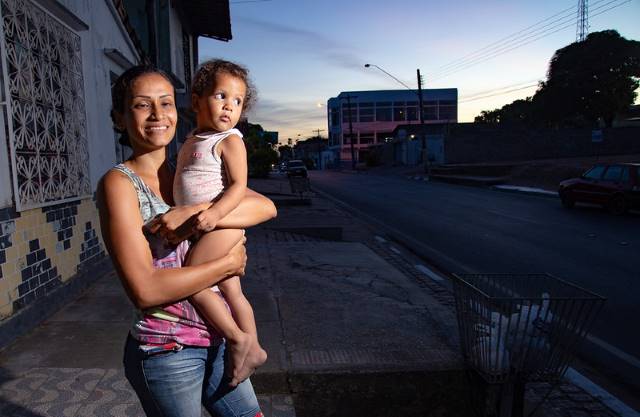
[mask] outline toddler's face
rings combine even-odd
[[[202,96],[193,95],[193,107],[197,114],[197,126],[199,131],[224,131],[235,127],[239,120],[241,114],[246,93],[246,84],[242,79],[226,73],[221,73],[216,75],[215,80],[211,89],[208,93]]]

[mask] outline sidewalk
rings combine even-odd
[[[308,205],[300,204],[299,197],[291,195],[285,178],[252,181],[251,187],[272,197],[279,207],[278,219],[247,231],[249,262],[243,287],[254,308],[261,342],[269,354],[269,361],[251,378],[267,416],[395,416],[406,415],[469,416],[469,388],[459,352],[455,314],[451,295],[445,287],[416,270],[410,254],[391,246],[370,226],[361,222],[326,199],[308,194]],[[139,416],[143,413],[121,372],[122,345],[130,323],[131,307],[114,272],[108,272],[84,294],[30,333],[0,352],[0,416]],[[615,416],[603,404],[580,389],[568,384],[562,384],[536,416]],[[529,398],[534,399],[544,393],[545,386],[532,387]]]

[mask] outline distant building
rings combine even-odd
[[[118,162],[128,157],[127,151],[118,144],[109,115],[111,104],[111,85],[118,76],[131,66],[143,62],[154,62],[170,74],[177,89],[181,131],[188,125],[189,84],[198,59],[197,36],[205,36],[227,40],[231,39],[228,1],[110,0],[103,1],[83,0],[2,0],[0,10],[0,97],[0,207],[0,347],[31,324],[45,319],[67,297],[99,274],[95,272],[108,265],[94,198],[98,181],[105,172]],[[175,153],[177,146],[172,144],[169,150]]]
[[[322,169],[324,168],[322,156],[322,152],[326,150],[328,142],[326,138],[318,137],[314,137],[302,141],[298,141],[294,147],[294,153],[296,159],[308,160],[311,161],[313,169]]]
[[[356,161],[363,161],[372,146],[390,141],[394,138],[392,133],[398,125],[411,124],[420,124],[418,90],[378,90],[376,91],[364,91],[342,92],[336,97],[329,99],[327,105],[328,117],[329,149],[333,151],[337,160],[342,162],[351,161],[351,140],[353,140]],[[457,105],[458,94],[455,88],[448,89],[429,89],[423,90],[423,100],[425,124],[444,123],[457,123],[458,110]],[[349,124],[351,120],[353,137],[351,136]]]

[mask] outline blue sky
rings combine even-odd
[[[471,121],[481,110],[497,108],[516,99],[533,95],[537,81],[544,79],[548,61],[556,50],[576,40],[576,0],[449,1],[412,0],[320,1],[290,0],[254,1],[231,0],[232,41],[224,42],[201,38],[199,46],[201,59],[218,57],[238,62],[248,67],[258,91],[258,103],[248,116],[251,123],[259,123],[267,130],[278,131],[280,140],[311,137],[316,129],[327,129],[325,101],[343,91],[404,88],[391,78],[374,68],[363,68],[366,63],[377,65],[412,87],[417,88],[416,69],[420,68],[426,88],[459,88],[459,121]],[[640,0],[590,0],[590,32],[613,28],[628,39],[640,40]]]

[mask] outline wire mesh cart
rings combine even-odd
[[[556,382],[564,375],[575,347],[587,334],[604,304],[604,298],[568,282],[547,274],[467,274],[453,276],[454,292],[463,356],[467,365],[476,371],[488,384],[500,384],[502,395],[493,411],[485,410],[485,414],[518,417],[523,416],[525,387],[526,382]]]

